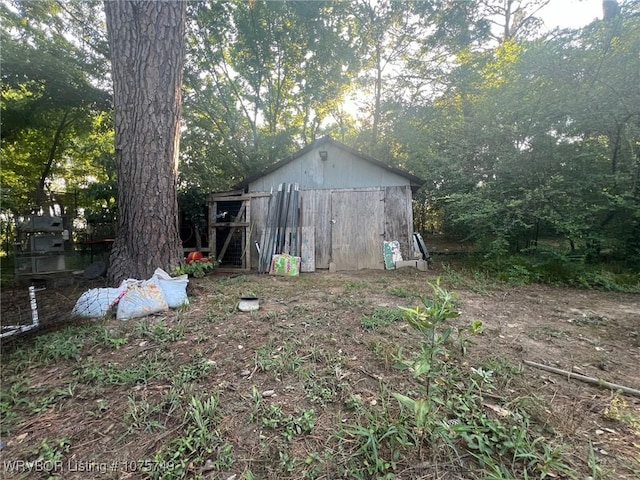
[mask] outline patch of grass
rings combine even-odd
[[[143,320],[136,323],[134,331],[137,337],[141,338],[145,338],[159,344],[174,342],[185,337],[184,328],[181,327],[171,328],[162,321]]]
[[[216,364],[215,362],[204,357],[200,354],[196,354],[194,360],[187,364],[181,365],[176,373],[172,377],[173,385],[179,386],[186,383],[192,382],[204,377],[216,369]]]
[[[206,395],[199,394],[191,397],[185,409],[184,416],[184,426],[180,434],[171,441],[159,452],[154,456],[151,463],[155,467],[148,473],[151,478],[167,480],[185,478],[194,468],[200,470],[207,460],[212,459],[211,470],[218,471],[231,468],[235,462],[232,445],[224,440],[219,431],[219,424],[223,414],[217,394]]]
[[[266,409],[261,416],[261,423],[263,427],[279,431],[286,441],[291,442],[294,436],[311,433],[315,425],[316,419],[315,413],[313,409],[301,409],[298,415],[285,415],[279,405],[271,403]]]
[[[440,278],[442,285],[454,289],[467,289],[479,294],[486,294],[488,290],[492,289],[496,287],[496,280],[474,264],[469,260],[464,266],[447,264],[442,265],[444,273]]]
[[[621,396],[619,392],[616,392],[606,408],[604,415],[608,419],[620,422],[632,430],[636,435],[640,435],[640,415],[636,409],[629,405],[625,398]]]
[[[224,307],[226,308],[212,307],[208,308],[205,313],[205,320],[209,323],[219,323],[229,319],[232,315],[235,309],[231,306]]]
[[[401,354],[401,347],[383,337],[376,337],[371,339],[367,343],[367,347],[386,368],[388,368],[393,365]]]
[[[361,325],[363,329],[370,330],[389,325],[404,318],[404,314],[402,310],[398,308],[384,307],[377,307],[371,315],[364,315],[361,319]]]
[[[286,343],[283,345],[277,346],[272,341],[257,349],[255,355],[255,361],[259,371],[270,372],[277,381],[288,373],[296,372],[305,362],[306,358],[298,352],[297,347],[294,343]]]
[[[528,285],[534,283],[540,283],[554,285],[564,285],[581,288],[636,293],[640,292],[640,273],[618,265],[592,264],[585,262],[584,255],[579,255],[568,253],[555,249],[541,249],[528,255],[519,255],[503,256],[498,258],[490,257],[468,256],[461,271],[468,270],[481,272],[489,278],[511,285]]]
[[[433,445],[442,445],[442,452],[448,452],[451,460],[460,454],[455,446],[461,439],[467,452],[473,456],[484,478],[496,479],[543,478],[560,476],[575,478],[572,467],[565,458],[564,449],[549,442],[531,421],[525,409],[520,407],[517,402],[497,401],[494,371],[478,367],[464,373],[451,363],[453,353],[449,349],[447,340],[454,331],[447,321],[458,316],[451,294],[436,284],[432,286],[434,293],[433,299],[423,299],[423,306],[407,311],[409,325],[424,336],[421,350],[414,359],[401,362],[420,382],[417,394],[409,396],[397,392],[393,394],[403,408],[412,415],[414,429],[420,441]],[[491,402],[485,401],[485,395],[491,392]],[[472,325],[470,332],[477,331],[478,327]]]
[[[301,370],[299,375],[303,382],[306,395],[310,402],[319,404],[324,407],[329,404],[334,402],[342,396],[344,391],[349,389],[349,384],[345,381],[346,375],[342,368],[339,364],[328,365],[325,369],[311,369],[309,368]]]
[[[118,349],[128,343],[128,337],[119,332],[115,328],[101,327],[96,332],[94,336],[94,341],[95,345],[102,346],[111,349]]]
[[[111,385],[144,384],[148,383],[152,380],[158,380],[167,379],[172,376],[172,369],[168,363],[162,359],[159,353],[155,352],[147,352],[139,362],[135,362],[123,368],[119,364],[112,362],[105,364],[96,360],[90,360],[78,365],[72,372],[79,382],[93,384]]]
[[[40,446],[38,452],[38,457],[35,463],[53,465],[59,463],[62,459],[69,451],[71,444],[67,438],[56,440],[50,440],[45,438],[40,442]]]
[[[127,427],[127,435],[134,431],[143,431],[149,433],[158,429],[163,429],[166,427],[159,421],[159,417],[162,412],[162,405],[157,403],[151,403],[144,392],[141,398],[138,399],[131,395],[128,398],[128,408],[124,415],[124,422]]]
[[[567,336],[566,332],[559,330],[546,326],[540,327],[535,327],[528,330],[526,334],[529,338],[536,340],[549,340],[553,338],[559,339],[560,338],[566,338]]]
[[[415,296],[415,294],[408,289],[404,287],[400,287],[394,286],[396,287],[391,287],[387,289],[387,292],[391,295],[401,298],[410,298]]]
[[[410,425],[402,415],[392,409],[388,399],[388,394],[383,390],[380,396],[382,401],[366,408],[359,400],[353,400],[353,405],[359,414],[356,422],[346,424],[340,427],[335,434],[339,447],[336,453],[342,466],[342,471],[339,476],[344,478],[365,479],[373,478],[382,479],[393,479],[399,463],[407,452],[416,447],[416,439]]]
[[[364,296],[351,294],[346,294],[342,295],[339,295],[333,298],[333,303],[341,307],[357,307],[366,304],[367,300]]]
[[[345,293],[351,293],[361,291],[366,289],[370,286],[369,282],[363,281],[354,281],[348,280],[343,283]]]
[[[60,330],[38,336],[32,341],[24,341],[17,346],[15,350],[8,355],[6,360],[14,369],[19,370],[26,366],[33,368],[43,364],[48,365],[66,360],[79,360],[87,339],[92,337],[95,333],[97,327],[85,326],[69,326]]]
[[[13,382],[7,390],[7,382],[3,382],[3,388],[0,392],[0,433],[6,434],[12,430],[21,419],[19,412],[23,407],[31,407],[33,403],[27,394],[28,390],[28,385],[24,379],[11,378]]]
[[[76,384],[69,384],[62,388],[53,388],[44,395],[34,402],[31,409],[33,413],[40,413],[47,410],[54,405],[60,405],[63,400],[73,398],[76,386]]]

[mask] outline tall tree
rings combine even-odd
[[[486,16],[494,27],[491,31],[493,39],[502,42],[514,39],[518,39],[523,40],[536,32],[543,23],[541,19],[536,16],[545,6],[549,4],[550,0],[480,0],[480,9],[483,15]]]
[[[148,278],[158,266],[169,271],[180,263],[182,255],[178,224],[177,182],[182,80],[184,57],[186,5],[183,1],[136,1],[105,1],[105,9],[112,65],[115,113],[116,163],[118,182],[118,217],[116,237],[110,258],[109,281],[116,283],[127,277]]]
[[[353,36],[348,27],[347,5],[336,1],[328,2],[247,2],[243,0],[233,0],[228,2],[198,2],[189,5],[188,46],[185,79],[184,117],[187,127],[183,142],[185,148],[182,153],[186,168],[181,173],[181,178],[188,181],[211,178],[210,172],[216,171],[219,182],[226,180],[230,185],[262,168],[267,164],[288,155],[304,144],[312,142],[326,124],[332,110],[340,104],[357,60],[352,49]],[[187,170],[194,173],[200,171],[202,175],[182,175]]]
[[[555,32],[547,38],[531,42],[505,41],[491,52],[461,52],[450,89],[425,108],[407,108],[396,126],[397,137],[404,139],[410,163],[430,184],[425,190],[431,204],[442,208],[449,233],[457,233],[482,242],[497,254],[509,247],[515,251],[539,231],[566,239],[569,247],[592,255],[604,250],[628,262],[640,261],[640,200],[638,150],[640,107],[638,8],[628,4],[613,20],[595,22],[580,31]]]
[[[108,93],[97,86],[104,75],[96,50],[71,40],[81,38],[81,31],[74,27],[73,18],[86,18],[83,31],[90,30],[93,4],[38,2],[23,0],[8,0],[0,3],[2,58],[2,66],[0,94],[3,168],[1,186],[9,202],[3,202],[3,209],[8,205],[13,205],[13,213],[21,213],[25,209],[45,207],[51,197],[51,184],[57,192],[79,187],[93,179],[103,178],[102,171],[94,160],[104,149],[103,141],[110,135],[105,118],[111,107]],[[96,46],[101,38],[94,38]]]

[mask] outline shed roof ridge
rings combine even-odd
[[[381,161],[371,156],[343,143],[336,140],[329,135],[324,135],[296,152],[266,167],[256,174],[249,176],[242,182],[234,186],[233,189],[245,188],[254,181],[273,172],[297,159],[301,157],[310,151],[323,145],[329,143],[333,146],[356,156],[381,168],[389,170],[408,179],[413,183],[419,186],[423,185],[425,181],[419,177],[403,169]]]

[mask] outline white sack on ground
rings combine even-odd
[[[166,272],[160,268],[157,268],[152,277],[159,286],[167,303],[170,308],[177,308],[189,303],[186,291],[188,283],[188,275],[186,274],[176,277],[172,277]]]
[[[147,281],[137,281],[127,280],[128,288],[126,292],[119,301],[116,316],[117,320],[123,320],[141,317],[164,311],[169,308],[160,288],[153,278]]]
[[[91,289],[83,293],[77,301],[72,311],[72,315],[89,318],[103,318],[109,310],[128,289],[124,281],[118,288],[97,288]]]

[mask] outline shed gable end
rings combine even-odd
[[[360,188],[396,186],[410,185],[410,180],[391,170],[370,162],[351,152],[340,148],[332,144],[326,144],[320,147],[313,148],[289,162],[270,172],[252,181],[248,185],[249,192],[263,192],[268,191],[282,183],[297,183],[301,190]]]

